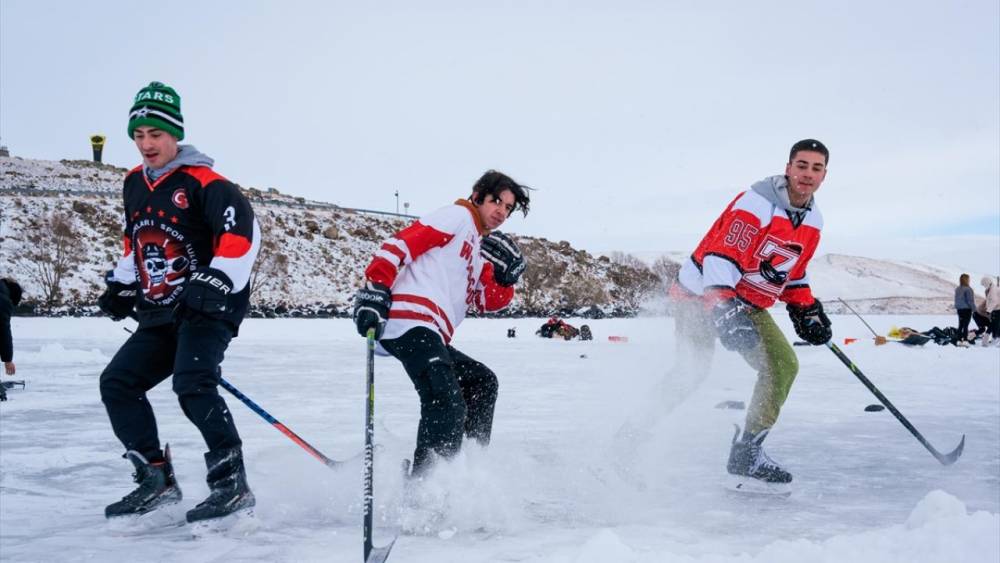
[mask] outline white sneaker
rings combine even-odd
[[[991,335],[987,334],[984,333],[981,339],[981,346],[986,347],[990,345],[992,339]]]

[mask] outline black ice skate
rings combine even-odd
[[[766,494],[789,494],[792,475],[766,455],[761,444],[770,430],[768,428],[755,435],[745,435],[740,441],[736,440],[741,431],[737,426],[733,439],[730,455],[727,466],[728,473],[734,477],[732,488],[736,490]]]
[[[133,475],[134,481],[140,486],[119,501],[108,505],[104,511],[107,518],[142,515],[161,507],[177,503],[182,499],[182,493],[175,479],[170,459],[169,444],[164,449],[164,462],[149,463],[147,459],[138,452],[130,450],[124,456],[132,462],[136,470]]]
[[[246,475],[242,452],[239,447],[207,452],[205,458],[208,471],[206,479],[210,489],[210,496],[186,513],[186,521],[191,523],[221,518],[237,512],[248,512],[255,504],[255,498],[246,481]]]

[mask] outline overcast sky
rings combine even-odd
[[[175,87],[182,98],[186,140],[216,159],[216,170],[239,183],[354,207],[396,210],[395,190],[417,215],[465,196],[482,171],[494,167],[535,188],[530,215],[508,221],[505,230],[569,242],[592,251],[690,251],[734,194],[765,176],[782,173],[790,144],[804,137],[819,138],[832,150],[829,174],[817,197],[827,223],[820,251],[912,260],[1000,274],[1000,11],[996,0],[952,1],[572,2],[295,2],[165,2],[2,0],[0,4],[0,140],[17,156],[46,159],[90,158],[89,134],[107,134],[104,161],[129,168],[141,161],[126,133],[127,112],[137,89],[155,79]]]

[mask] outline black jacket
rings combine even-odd
[[[6,283],[0,281],[0,361],[5,362],[11,362],[13,359],[13,343],[10,325],[10,321],[14,311],[14,306],[11,300],[9,291]]]

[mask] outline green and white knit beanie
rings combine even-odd
[[[180,140],[184,139],[184,128],[180,105],[180,98],[174,89],[160,82],[152,82],[137,93],[129,114],[128,131],[129,139],[133,138],[134,130],[141,126],[148,126],[163,130]]]

